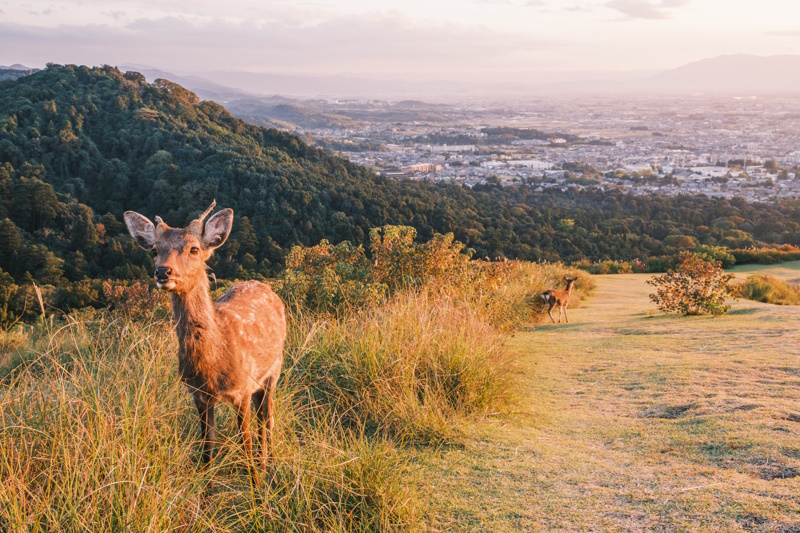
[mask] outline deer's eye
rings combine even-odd
[[[159,254],[158,253],[157,249],[153,248],[151,251],[151,255],[154,257],[155,257]]]
[[[199,252],[199,248],[197,247],[191,247],[190,252],[193,255],[198,253]]]

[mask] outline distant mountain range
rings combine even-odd
[[[738,94],[791,93],[800,92],[800,55],[785,55],[765,57],[741,54],[720,56],[715,58],[696,61],[675,69],[659,73],[632,83],[632,89],[659,92],[710,92],[728,94]]]
[[[10,66],[4,66],[0,65],[0,81],[9,80],[16,80],[23,76],[31,74],[39,70],[39,69],[32,68],[19,64],[15,64]]]
[[[671,70],[542,72],[529,77],[535,81],[510,83],[504,82],[470,82],[449,80],[423,81],[400,77],[393,80],[368,78],[361,76],[263,73],[226,70],[202,72],[172,72],[146,65],[129,64],[121,65],[120,69],[139,71],[150,81],[160,78],[169,79],[195,92],[203,99],[213,100],[226,105],[233,101],[258,97],[280,95],[297,98],[377,98],[400,99],[413,97],[438,100],[482,96],[513,97],[561,94],[618,94],[644,93],[747,95],[800,93],[800,55],[759,56],[740,54],[704,59]],[[0,66],[0,79],[15,79],[38,70],[19,64]]]
[[[402,78],[393,80],[375,79],[360,76],[265,73],[224,70],[189,73],[173,73],[142,65],[122,65],[123,70],[138,70],[150,80],[161,77],[174,81],[194,91],[202,97],[223,102],[249,96],[282,95],[295,97],[362,98],[449,97],[546,95],[556,93],[602,93],[713,93],[727,95],[771,94],[800,92],[800,55],[762,56],[739,54],[700,60],[674,69],[659,71],[604,71],[544,72],[536,75],[536,81],[511,83],[497,82],[467,82],[442,79],[438,81],[420,81]]]

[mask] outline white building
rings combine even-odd
[[[553,163],[546,162],[538,160],[511,160],[507,161],[508,166],[520,167],[524,167],[535,170],[548,170],[553,168]]]
[[[426,148],[433,152],[474,152],[477,146],[473,145],[448,145],[426,145]]]

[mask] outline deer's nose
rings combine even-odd
[[[155,270],[155,278],[158,280],[167,280],[171,274],[172,270],[171,267],[157,267]]]

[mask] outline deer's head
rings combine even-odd
[[[139,213],[128,211],[123,214],[127,228],[137,244],[152,254],[155,262],[155,270],[154,274],[158,287],[170,291],[185,293],[189,292],[206,277],[206,262],[217,248],[225,242],[232,228],[233,214],[232,209],[225,209],[215,214],[204,223],[204,221],[217,203],[213,202],[209,208],[197,219],[193,220],[187,228],[171,228],[157,215],[154,223]]]

